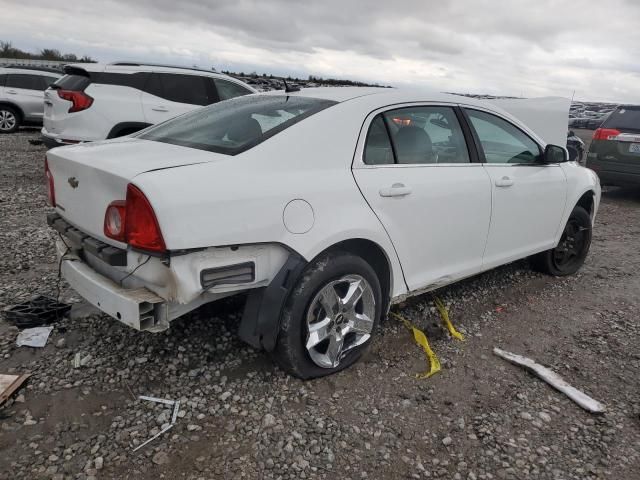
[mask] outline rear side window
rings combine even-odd
[[[5,74],[0,74],[0,87],[4,87],[5,85],[7,75]]]
[[[494,115],[481,111],[468,109],[466,110],[472,125],[476,132],[482,147],[487,163],[502,164],[506,163],[519,164],[532,164],[540,161],[542,154],[541,149],[534,140],[512,124]]]
[[[245,96],[214,104],[206,108],[194,111],[163,123],[144,132],[139,138],[231,155],[237,154],[247,150],[300,121],[336,103],[328,100],[295,96],[263,95],[261,96]]]
[[[86,76],[74,74],[67,74],[57,80],[54,84],[55,87],[65,90],[77,91],[81,91],[85,89],[90,83],[90,79]]]
[[[164,73],[153,73],[144,89],[149,93],[173,102],[197,105],[208,105],[212,103],[216,100],[212,85],[210,84],[209,77],[201,76]]]
[[[42,76],[41,79],[43,90],[45,90],[52,85],[58,80],[58,77],[46,76]]]
[[[44,90],[42,81],[41,80],[41,76],[25,74],[8,74],[6,82],[6,88],[17,88],[31,90],[37,90],[41,91]]]
[[[364,160],[366,164],[377,164],[394,163],[393,153],[395,155],[395,163],[402,164],[470,163],[470,159],[463,133],[454,110],[450,107],[431,106],[425,107],[418,106],[387,111],[377,116],[372,123],[368,134]],[[389,133],[391,140],[389,144]]]
[[[235,83],[224,80],[213,78],[218,94],[219,100],[221,101],[252,93],[251,91],[240,85]]]
[[[611,128],[625,130],[640,131],[640,107],[626,107],[618,107],[615,111],[611,113],[602,125],[605,128]]]
[[[394,164],[394,159],[393,150],[384,119],[382,115],[377,115],[372,122],[368,133],[365,147],[364,160],[365,164],[372,165]]]

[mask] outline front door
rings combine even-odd
[[[464,136],[454,108],[447,106],[411,106],[388,110],[375,115],[368,127],[368,133],[361,157],[355,160],[353,172],[357,183],[367,201],[383,225],[392,241],[400,260],[409,290],[439,286],[478,272],[482,267],[482,257],[488,232],[491,209],[491,189],[487,173],[480,163],[472,163]]]
[[[491,224],[484,257],[484,268],[486,269],[548,249],[553,248],[565,207],[567,185],[563,169],[557,164],[542,164],[543,152],[539,145],[528,135],[507,120],[481,110],[467,109],[466,113],[481,145],[481,152],[484,156],[484,167],[491,179],[492,205]]]

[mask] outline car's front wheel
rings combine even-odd
[[[579,270],[583,264],[589,251],[592,237],[592,227],[591,218],[588,212],[580,206],[576,206],[570,215],[558,245],[553,249],[543,252],[532,257],[532,265],[541,272],[556,276],[564,276],[573,274]]]
[[[358,360],[368,345],[381,316],[382,303],[380,282],[373,268],[362,258],[346,252],[324,254],[310,264],[293,290],[283,310],[275,357],[283,369],[296,376],[305,379],[328,375],[344,369]]]
[[[12,133],[17,131],[20,125],[20,117],[16,110],[10,107],[6,106],[0,106],[0,133]]]

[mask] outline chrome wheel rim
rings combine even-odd
[[[16,124],[16,119],[15,115],[11,112],[6,110],[0,110],[0,130],[6,131],[10,130],[14,128]]]
[[[370,284],[360,275],[352,274],[331,282],[324,286],[315,296],[309,306],[306,317],[307,325],[307,333],[305,346],[312,361],[317,365],[323,368],[337,368],[348,352],[368,341],[371,336],[375,317],[375,298]]]

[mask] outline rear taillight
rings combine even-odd
[[[142,191],[132,184],[127,185],[126,201],[116,201],[111,203],[106,210],[104,222],[104,234],[110,238],[127,243],[132,247],[142,250],[157,252],[166,252],[166,247],[154,210]]]
[[[48,189],[48,200],[50,205],[54,207],[56,206],[55,195],[54,181],[53,176],[49,168],[48,159],[45,155],[45,173],[47,181]]]
[[[73,102],[71,106],[68,111],[69,113],[78,112],[87,109],[91,106],[93,102],[93,98],[88,95],[82,91],[76,91],[59,89],[57,92],[59,97],[65,100]]]
[[[104,225],[104,232],[107,237],[123,242],[126,242],[125,230],[126,212],[126,202],[121,200],[113,202],[109,205],[105,214]]]
[[[593,135],[593,140],[615,140],[617,136],[621,133],[618,129],[602,128],[598,128]]]

